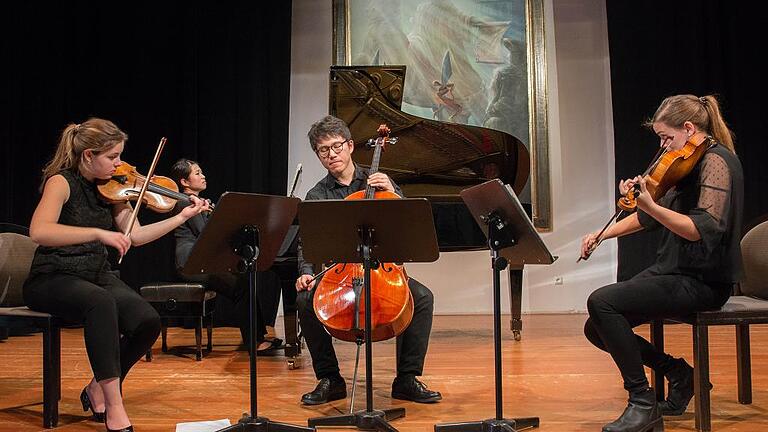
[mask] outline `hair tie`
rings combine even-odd
[[[707,99],[704,97],[699,97],[699,101],[704,105],[706,106],[707,104]]]
[[[73,129],[73,133],[77,133],[79,132],[80,124],[75,124]]]

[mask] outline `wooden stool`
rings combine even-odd
[[[214,309],[216,293],[206,289],[206,285],[199,283],[155,283],[145,285],[140,288],[140,294],[145,299],[157,310],[161,318],[162,340],[162,351],[167,353],[167,330],[169,318],[196,318],[195,332],[196,340],[196,360],[200,361],[202,357],[202,328],[205,323],[208,338],[207,349],[209,353],[212,349],[212,313]],[[152,361],[151,349],[146,354],[147,361]]]

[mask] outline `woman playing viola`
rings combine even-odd
[[[24,286],[24,299],[31,309],[50,313],[68,320],[84,323],[85,344],[94,377],[80,395],[84,410],[91,410],[95,420],[105,422],[108,431],[133,431],[124,407],[121,394],[121,384],[130,369],[153,344],[160,331],[159,315],[139,294],[125,284],[112,269],[108,259],[108,248],[114,248],[120,256],[125,255],[129,248],[153,241],[208,208],[208,203],[192,197],[192,204],[175,216],[147,226],[135,225],[129,237],[122,233],[130,222],[132,209],[128,203],[107,204],[98,196],[96,180],[110,178],[119,166],[127,135],[111,122],[103,119],[92,118],[81,124],[71,124],[63,131],[55,155],[43,170],[42,196],[30,222],[30,237],[39,245],[34,257],[29,277]]]
[[[600,288],[591,294],[587,303],[589,315],[584,331],[589,341],[610,354],[620,370],[629,398],[628,407],[617,420],[604,426],[603,431],[663,431],[662,415],[679,415],[683,413],[693,395],[693,368],[683,360],[658,351],[645,339],[633,333],[632,328],[652,320],[682,316],[699,311],[717,309],[725,303],[742,274],[740,239],[743,199],[743,177],[741,165],[734,151],[732,135],[722,118],[718,102],[714,96],[677,95],[665,99],[647,124],[660,139],[660,145],[673,151],[681,149],[687,142],[710,137],[709,148],[694,169],[655,203],[646,187],[646,178],[638,177],[620,182],[619,188],[622,195],[637,184],[641,188],[637,201],[637,211],[606,230],[600,239],[597,232],[584,236],[581,247],[582,257],[587,256],[596,242],[646,229],[663,229],[662,238],[655,263],[631,279]],[[645,375],[643,365],[650,367],[667,378],[669,389],[667,400],[657,403]]]

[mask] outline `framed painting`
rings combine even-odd
[[[406,113],[435,120],[491,128],[511,134],[523,143],[531,156],[531,175],[528,183],[520,194],[520,201],[531,203],[534,225],[541,231],[552,230],[552,224],[547,121],[547,101],[543,0],[333,0],[333,56],[336,65],[406,65],[407,72],[401,109]]]

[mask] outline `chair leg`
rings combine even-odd
[[[168,319],[166,318],[161,318],[161,330],[162,344],[161,349],[164,354],[168,351],[167,342],[167,335]]]
[[[145,355],[145,360],[148,362],[152,362],[153,359],[152,354],[152,348],[148,349]]]
[[[522,269],[513,269],[511,265],[508,269],[508,271],[510,294],[510,311],[511,315],[510,322],[510,328],[513,332],[513,336],[514,340],[519,341],[521,340],[522,325],[521,315],[522,311],[522,294],[523,274]]]
[[[695,415],[695,426],[697,430],[705,432],[711,432],[710,392],[709,385],[709,360],[708,337],[708,327],[705,325],[700,325],[694,324],[693,330],[694,370],[695,370],[694,379]]]
[[[285,281],[281,280],[283,307],[283,316],[285,340],[285,355],[288,359],[298,357],[301,353],[301,346],[299,338],[297,315],[296,292],[294,285],[289,281]]]
[[[207,331],[207,351],[210,352],[212,351],[212,316],[208,315],[205,319]]]
[[[736,328],[737,356],[738,388],[738,399],[741,404],[752,404],[751,362],[749,324],[738,324]]]
[[[61,334],[60,327],[53,325],[51,333],[51,344],[53,359],[53,365],[55,376],[54,383],[56,386],[56,400],[61,401],[61,360],[60,362],[61,354]],[[57,416],[58,414],[58,408],[57,410]],[[57,423],[58,418],[56,420]]]
[[[52,325],[50,319],[43,331],[43,426],[46,428],[53,428],[57,426],[58,422],[58,403],[60,396],[60,350],[53,346],[60,342],[60,331],[59,327]]]
[[[664,325],[663,320],[655,320],[650,322],[650,334],[651,344],[655,347],[658,352],[664,352]],[[651,369],[651,381],[656,395],[657,401],[665,401],[665,395],[664,376]]]
[[[202,358],[202,316],[199,316],[196,321],[195,331],[196,345],[196,361],[200,361]]]

